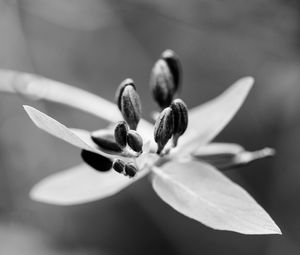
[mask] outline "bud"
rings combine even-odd
[[[131,79],[127,79],[121,83],[117,91],[116,96],[117,103],[120,110],[122,114],[124,119],[128,124],[130,128],[131,129],[136,130],[136,128],[140,119],[141,115],[141,104],[140,99],[132,80]]]
[[[141,153],[142,151],[143,144],[143,140],[141,136],[135,131],[133,130],[129,130],[127,134],[127,141],[130,148],[136,152]]]
[[[182,67],[179,58],[175,52],[169,49],[167,50],[166,50],[162,53],[162,57],[166,62],[168,66],[173,77],[174,85],[174,93],[177,92],[180,86],[182,79]]]
[[[134,177],[136,174],[137,173],[137,169],[134,163],[127,163],[125,166],[125,174],[129,176],[130,177]]]
[[[174,117],[174,121],[173,142],[174,148],[175,146],[176,148],[179,137],[184,133],[187,128],[188,122],[188,112],[186,104],[180,99],[175,99],[170,106],[173,112]]]
[[[125,87],[130,85],[131,87],[132,85],[135,90],[136,90],[134,83],[132,79],[128,78],[129,79],[125,79],[119,86],[116,92],[115,96],[115,100],[117,103],[119,109],[121,112],[121,96]]]
[[[115,159],[112,165],[112,166],[115,171],[119,173],[123,173],[125,170],[125,163],[124,161],[120,159]]]
[[[162,59],[159,59],[155,64],[152,70],[152,72],[150,78],[150,88],[152,92],[153,97],[158,104],[162,109],[169,106],[171,104],[173,97],[175,91],[173,78],[170,70],[168,66],[166,61]]]
[[[155,124],[154,129],[154,138],[158,146],[157,154],[160,154],[170,138],[172,137],[174,129],[174,118],[172,110],[169,106],[161,112],[159,117]]]
[[[110,170],[112,166],[112,162],[110,159],[96,153],[90,151],[84,150],[81,151],[81,156],[84,162],[86,163],[93,168],[98,171],[104,172]]]
[[[127,137],[128,127],[126,122],[125,121],[121,121],[119,122],[118,122],[115,128],[114,133],[116,143],[118,144],[120,148],[125,148],[127,144]]]
[[[102,149],[118,153],[122,151],[122,150],[118,144],[116,143],[115,138],[112,132],[108,130],[100,130],[92,133],[91,136],[92,140]]]

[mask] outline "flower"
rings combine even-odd
[[[31,198],[38,201],[59,205],[71,205],[95,201],[115,194],[129,185],[146,176],[150,176],[153,188],[161,199],[179,212],[214,229],[233,231],[245,234],[281,234],[280,230],[269,215],[264,210],[243,188],[233,182],[217,169],[226,169],[244,165],[257,159],[274,155],[274,150],[267,148],[253,152],[249,152],[239,145],[224,143],[210,143],[229,122],[241,106],[255,81],[252,77],[246,77],[239,80],[218,97],[187,112],[185,103],[180,99],[171,100],[169,95],[166,102],[158,94],[160,90],[153,90],[159,100],[158,105],[163,108],[156,122],[154,141],[154,125],[139,117],[140,111],[139,100],[135,94],[136,87],[132,85],[133,81],[122,83],[117,95],[117,100],[121,113],[116,105],[98,96],[75,87],[30,74],[6,70],[1,70],[0,75],[0,90],[20,94],[34,100],[45,99],[77,108],[117,125],[115,131],[110,124],[109,129],[90,132],[85,130],[69,128],[31,106],[23,106],[26,112],[37,127],[73,145],[82,149],[82,158],[87,162],[50,176],[34,186],[30,194]],[[131,111],[121,112],[127,107],[125,103],[133,100],[137,110],[130,122],[131,130],[123,120]],[[120,145],[117,150],[111,149],[107,144],[116,142]],[[109,140],[103,147],[103,140],[115,134],[117,139]],[[119,95],[129,96],[123,102]],[[177,93],[172,86],[172,97]],[[175,80],[181,80],[177,71]],[[166,85],[161,91],[168,91]],[[171,78],[174,72],[168,71]],[[99,161],[94,163],[99,154]],[[116,169],[108,171],[107,167]],[[169,51],[167,57],[172,57]],[[97,137],[101,139],[95,143]],[[128,138],[131,142],[128,147]]]

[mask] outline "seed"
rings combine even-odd
[[[133,130],[129,130],[127,134],[127,140],[128,144],[132,150],[139,153],[142,152],[143,143],[143,139],[142,138],[137,132]]]
[[[120,148],[125,148],[127,144],[127,137],[128,127],[126,122],[125,121],[121,121],[119,122],[118,122],[115,128],[114,133],[116,143],[118,144]]]
[[[98,171],[105,172],[111,169],[112,165],[112,161],[110,159],[96,153],[90,151],[84,150],[81,151],[81,156],[84,162],[86,163],[93,168]]]
[[[130,177],[134,177],[136,174],[137,173],[137,169],[134,163],[127,163],[125,166],[125,174],[129,176]]]

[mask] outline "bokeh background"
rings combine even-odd
[[[284,236],[246,236],[229,232],[214,231],[176,212],[158,198],[147,180],[140,181],[113,197],[97,202],[79,206],[62,207],[38,203],[28,199],[28,192],[35,183],[47,175],[72,166],[80,162],[79,150],[68,145],[37,129],[29,120],[21,106],[27,104],[34,106],[70,126],[92,130],[104,127],[106,123],[92,116],[67,107],[46,102],[31,102],[19,96],[0,94],[0,254],[88,254],[176,254],[262,254],[266,255],[287,254],[300,254],[300,174],[299,170],[300,130],[300,6],[297,0],[254,0],[250,1],[228,0],[174,0],[84,0],[0,0],[0,67],[31,72],[80,87],[112,100],[114,96],[114,90],[123,79],[130,77],[135,80],[142,100],[144,117],[149,119],[149,113],[156,108],[149,95],[148,83],[150,70],[162,51],[168,48],[175,50],[181,58],[184,71],[184,85],[181,96],[191,108],[219,94],[238,78],[247,75],[256,77],[256,84],[245,104],[236,117],[216,140],[240,143],[251,151],[266,146],[274,147],[278,152],[275,158],[261,161],[244,168],[226,173],[243,187],[267,210],[282,229]]]

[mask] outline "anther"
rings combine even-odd
[[[125,121],[121,121],[119,122],[118,122],[115,128],[114,133],[116,143],[118,144],[121,149],[125,148],[127,144],[127,138],[128,126],[126,122]]]
[[[143,144],[143,140],[141,136],[135,131],[133,130],[129,130],[127,134],[127,141],[130,148],[134,151],[138,153],[140,153],[142,152]]]
[[[112,166],[112,162],[110,159],[96,153],[90,151],[84,150],[81,151],[81,156],[84,162],[86,163],[93,168],[98,171],[104,172],[110,170]]]
[[[188,110],[186,104],[180,99],[175,99],[170,106],[173,112],[174,116],[174,122],[173,141],[173,146],[176,148],[179,137],[186,131],[188,123]]]
[[[136,174],[137,173],[137,169],[134,163],[127,163],[125,166],[125,174],[129,176],[130,177],[134,177]]]
[[[167,107],[161,112],[159,117],[155,124],[154,129],[154,137],[155,141],[158,145],[157,154],[160,154],[171,137],[172,137],[174,129],[174,116],[171,107]]]
[[[136,130],[138,124],[141,117],[141,104],[139,96],[137,92],[136,91],[133,81],[131,79],[127,79],[121,83],[117,91],[116,96],[117,103],[120,110],[122,114],[124,119],[128,124],[130,128],[131,129]]]
[[[121,173],[125,173],[125,162],[123,160],[119,159],[115,159],[112,165],[112,167],[116,172]]]
[[[91,136],[92,140],[102,149],[114,152],[121,152],[122,150],[120,146],[116,143],[115,138],[113,133],[107,130],[100,130],[92,133]]]
[[[174,92],[177,92],[180,86],[182,79],[182,66],[179,59],[178,55],[172,50],[168,49],[169,50],[165,50],[162,54],[162,57],[166,62],[172,74],[174,83]]]
[[[173,78],[173,76],[168,66],[166,61],[162,59],[159,59],[155,64],[152,70],[150,78],[150,88],[152,92],[153,97],[158,104],[162,109],[169,106],[172,101],[175,90]]]
[[[126,79],[121,83],[116,91],[115,98],[115,102],[116,100],[119,109],[121,112],[121,96],[125,87],[130,85],[131,86],[136,90],[134,83],[132,79],[128,78],[129,79]]]

